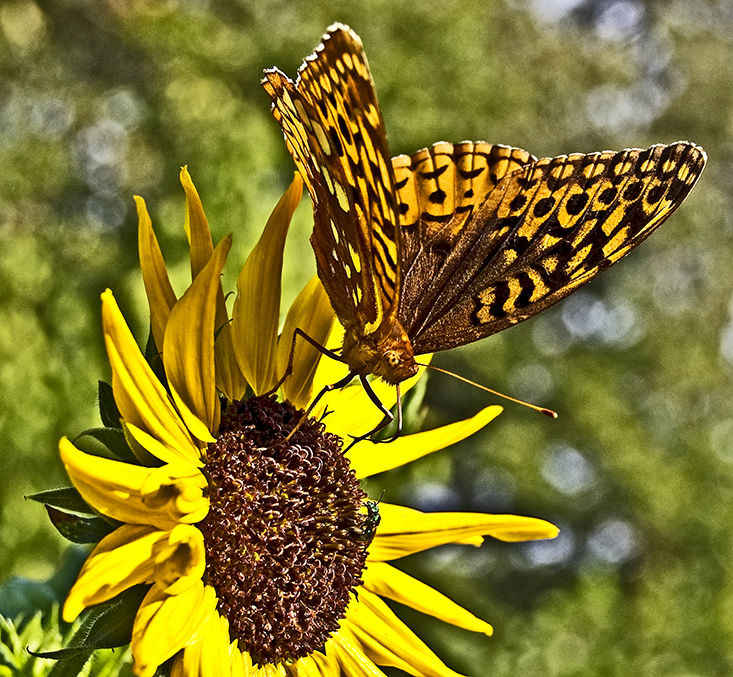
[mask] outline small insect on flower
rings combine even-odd
[[[381,520],[379,509],[378,501],[371,500],[367,500],[363,503],[366,509],[366,515],[362,524],[356,535],[356,540],[365,543],[366,548],[373,540]]]

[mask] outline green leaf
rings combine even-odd
[[[122,593],[110,601],[87,610],[81,624],[65,648],[49,651],[28,651],[35,657],[59,660],[60,662],[69,661],[66,665],[59,665],[57,675],[78,674],[67,672],[67,666],[78,666],[83,659],[82,668],[94,651],[101,649],[112,649],[127,645],[131,642],[134,620],[143,599],[150,587],[149,585],[138,585]]]
[[[79,641],[75,646],[49,651],[38,650],[47,647],[62,647],[73,642],[73,638],[86,638],[89,630],[79,633],[81,622],[77,621],[70,625],[63,622],[60,617],[59,604],[54,604],[50,610],[44,612],[38,611],[33,614],[23,613],[11,619],[0,616],[0,677],[18,676],[37,677],[53,675],[57,677],[76,677],[80,674],[89,674],[98,677],[119,677],[123,675],[132,677],[130,650],[106,649],[96,651],[89,647],[81,646]]]
[[[104,537],[116,529],[118,525],[111,523],[100,517],[84,517],[56,509],[46,504],[46,509],[53,525],[63,537],[72,542],[82,544],[97,543]]]
[[[47,677],[78,677],[94,653],[92,650],[85,650],[70,658],[59,660],[50,670]]]
[[[128,445],[125,435],[120,427],[112,428],[106,427],[104,428],[93,428],[85,430],[73,439],[73,444],[82,451],[93,455],[137,464],[138,460]]]
[[[91,517],[97,514],[84,500],[79,493],[74,487],[66,487],[62,488],[50,490],[28,495],[24,498],[35,501],[57,509],[64,512],[78,515]]]
[[[79,630],[73,639],[71,645],[93,649],[114,648],[126,645],[131,641],[134,620],[141,603],[151,586],[147,585],[137,585],[122,593],[109,602],[90,609]]]
[[[98,401],[101,420],[104,426],[112,428],[121,428],[121,422],[120,424],[121,415],[114,399],[112,386],[104,381],[98,380]]]
[[[28,651],[32,656],[45,659],[60,660],[76,657],[85,656],[84,663],[85,663],[95,650],[85,647],[78,646],[76,647],[71,647],[50,651],[34,651],[29,648]]]

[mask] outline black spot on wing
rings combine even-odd
[[[535,217],[543,217],[551,212],[555,205],[556,199],[550,196],[549,197],[543,198],[537,201],[534,208],[533,213]]]
[[[511,211],[518,211],[523,208],[527,201],[527,195],[520,193],[515,196],[510,202],[509,207]]]
[[[436,204],[443,204],[447,196],[445,192],[441,189],[437,189],[437,190],[430,194],[429,199],[431,203]]]
[[[566,203],[566,210],[569,215],[573,216],[577,216],[584,210],[590,199],[588,193],[582,192],[571,196]]]
[[[422,177],[426,180],[436,180],[448,169],[448,165],[444,165],[444,166],[436,168],[435,170],[427,172],[420,172],[421,177]]]
[[[332,149],[339,157],[343,157],[344,153],[344,148],[338,131],[333,127],[329,127],[329,133],[331,144]]]
[[[472,170],[458,169],[458,173],[460,177],[467,180],[469,179],[473,179],[477,177],[486,170],[483,166]]]
[[[644,186],[643,181],[637,180],[628,185],[624,191],[623,198],[625,201],[632,202],[638,199],[641,194],[643,190]]]
[[[614,187],[609,187],[600,192],[597,199],[601,203],[607,205],[611,204],[616,198],[618,193],[618,189]]]
[[[347,140],[351,138],[351,131],[346,121],[340,113],[338,116],[338,125],[342,135]]]

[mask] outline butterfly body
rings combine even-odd
[[[263,84],[273,103],[273,112],[311,196],[314,210],[313,246],[319,276],[346,334],[340,355],[354,376],[373,374],[394,385],[417,373],[415,356],[456,347],[488,336],[541,312],[605,270],[648,237],[680,205],[698,179],[707,159],[702,149],[686,140],[667,145],[538,159],[523,149],[483,142],[439,143],[415,153],[390,158],[385,129],[368,66],[359,37],[346,26],[333,25],[313,55],[306,59],[295,83],[277,69],[268,70]]]
[[[365,376],[372,374],[381,378],[391,385],[395,385],[415,375],[418,370],[414,350],[408,335],[400,323],[394,316],[390,314],[374,333],[362,334],[358,326],[346,326],[341,353],[341,357],[354,375]]]

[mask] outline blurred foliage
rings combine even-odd
[[[486,431],[454,449],[374,479],[369,492],[426,509],[511,511],[555,520],[563,531],[555,542],[443,549],[406,561],[404,566],[496,625],[494,638],[477,637],[405,611],[405,616],[453,668],[472,675],[727,675],[733,673],[733,467],[733,274],[733,191],[733,62],[730,58],[733,5],[729,0],[574,0],[285,2],[281,0],[7,0],[0,4],[0,379],[0,417],[4,470],[0,475],[0,576],[51,577],[63,546],[39,507],[21,496],[66,483],[55,448],[59,437],[94,425],[96,380],[107,376],[99,320],[99,292],[111,286],[139,337],[146,335],[146,307],[136,263],[136,223],[132,193],[145,196],[168,262],[183,278],[187,268],[178,167],[189,164],[217,239],[235,232],[227,287],[294,169],[259,83],[262,70],[275,64],[292,76],[330,22],[347,22],[360,33],[368,54],[395,155],[441,140],[483,139],[524,147],[538,156],[690,139],[706,147],[711,162],[686,204],[651,240],[613,270],[542,316],[480,343],[436,357],[438,365],[560,411],[556,422],[511,405]],[[487,403],[488,396],[443,376],[433,376],[427,392],[427,425],[467,416]],[[286,253],[286,300],[293,297],[314,271],[307,238],[311,210],[304,199]]]
[[[87,553],[80,548],[72,547],[67,549],[61,561],[57,562],[53,576],[44,582],[14,575],[0,583],[0,677],[73,677],[91,675],[95,677],[132,677],[130,648],[78,651],[70,650],[71,656],[59,661],[41,657],[40,653],[57,651],[71,646],[76,647],[87,645],[94,634],[94,627],[89,618],[69,624],[62,620],[60,610],[67,593],[76,578]]]

